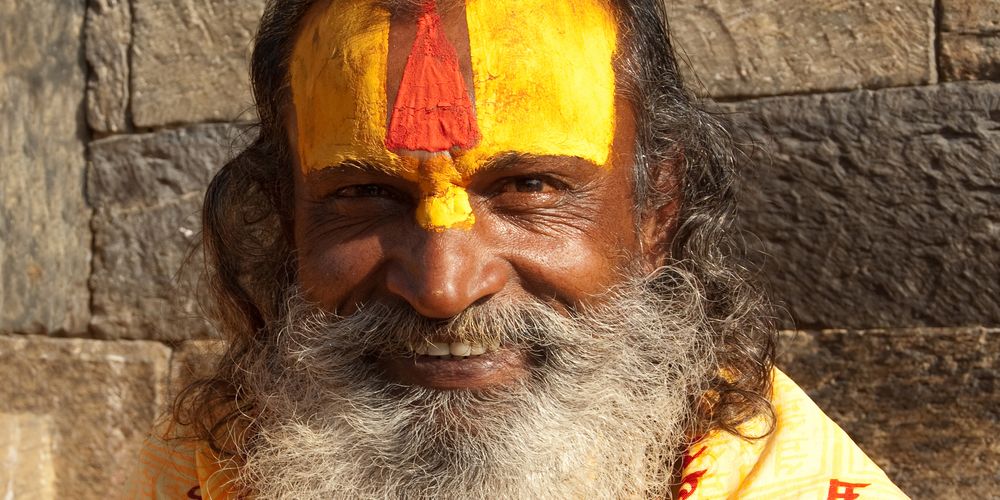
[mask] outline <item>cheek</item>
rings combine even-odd
[[[327,310],[343,310],[344,305],[358,300],[368,295],[383,258],[383,245],[381,239],[374,234],[345,241],[329,244],[319,241],[299,241],[298,281],[308,299],[316,302]]]
[[[497,239],[503,242],[512,265],[516,269],[523,287],[528,293],[544,300],[555,300],[568,306],[591,302],[621,281],[623,273],[640,252],[639,238],[630,204],[621,202],[632,197],[627,187],[617,188],[613,185],[601,185],[593,194],[592,202],[555,222],[546,219],[548,225],[544,231],[526,230],[515,225],[506,225],[502,237]],[[497,219],[490,218],[483,222],[492,223]]]
[[[540,297],[553,296],[559,301],[571,305],[587,301],[588,297],[606,290],[614,281],[613,260],[592,242],[581,239],[563,239],[544,248],[520,254],[521,266],[525,279],[526,288],[535,295]]]
[[[585,231],[567,231],[556,234],[527,234],[510,240],[509,259],[519,275],[523,287],[528,293],[544,300],[553,299],[568,306],[589,302],[595,296],[603,293],[620,281],[618,270],[625,261],[631,249],[622,243],[627,239],[618,234],[604,231],[598,228]]]

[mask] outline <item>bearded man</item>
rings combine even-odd
[[[744,275],[733,230],[736,151],[722,124],[698,108],[681,85],[659,1],[549,0],[272,0],[264,16],[255,45],[251,72],[260,121],[257,139],[213,179],[204,204],[204,244],[227,347],[214,376],[193,385],[178,399],[172,419],[146,445],[130,491],[135,498],[906,498],[859,449],[772,365],[775,336],[766,303]]]

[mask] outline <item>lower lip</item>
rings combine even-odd
[[[480,389],[511,384],[527,375],[527,358],[523,352],[510,350],[500,350],[473,357],[459,358],[448,358],[429,356],[420,356],[396,358],[384,358],[379,361],[388,374],[395,380],[406,385],[415,385],[440,390]]]

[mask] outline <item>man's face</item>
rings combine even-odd
[[[371,303],[407,307],[428,319],[448,319],[486,301],[540,301],[565,314],[590,302],[621,280],[621,271],[640,248],[632,202],[633,120],[627,106],[616,98],[613,60],[619,38],[611,11],[600,1],[522,1],[476,0],[435,9],[432,5],[409,15],[391,15],[372,0],[353,0],[315,5],[301,27],[289,70],[294,112],[289,118],[290,138],[297,160],[294,213],[299,285],[306,298],[326,310],[346,316]],[[435,389],[479,389],[512,383],[528,375],[532,361],[526,353],[449,338],[430,338],[413,344],[414,352],[382,357],[375,362],[392,381]]]
[[[639,252],[651,244],[637,234],[632,192],[634,124],[628,106],[616,98],[613,61],[619,40],[615,20],[602,0],[473,0],[426,6],[415,13],[392,15],[374,0],[343,0],[316,4],[302,24],[289,69],[293,109],[287,121],[296,158],[294,220],[299,282],[288,298],[289,312],[245,363],[247,392],[263,403],[255,419],[254,447],[240,468],[241,480],[263,498],[613,498],[666,496],[696,396],[713,372],[710,331],[694,276],[685,270],[664,268],[655,273]]]

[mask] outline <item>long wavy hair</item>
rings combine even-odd
[[[682,82],[671,43],[663,3],[659,0],[612,0],[622,39],[616,61],[618,92],[630,104],[636,120],[634,194],[637,225],[671,203],[678,208],[674,219],[660,228],[666,245],[658,249],[667,265],[683,269],[695,277],[708,310],[719,368],[708,392],[695,403],[698,427],[691,430],[692,438],[717,429],[741,436],[740,425],[759,415],[773,423],[769,394],[776,335],[770,309],[742,263],[746,261],[741,236],[735,227],[738,168],[746,160],[720,117],[704,110]],[[293,160],[287,139],[286,120],[289,104],[288,65],[300,21],[315,0],[269,0],[256,36],[251,63],[251,79],[258,119],[252,144],[221,168],[208,187],[203,206],[203,248],[206,264],[206,280],[214,296],[213,315],[228,344],[213,376],[190,384],[178,397],[173,406],[173,420],[189,429],[192,437],[208,441],[217,451],[236,454],[231,430],[250,428],[258,401],[244,390],[242,362],[273,340],[274,325],[284,314],[286,291],[297,281],[292,239]],[[410,8],[412,0],[385,1],[387,8]]]

